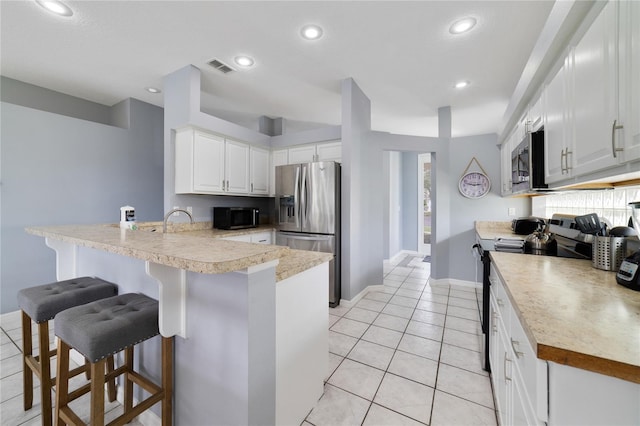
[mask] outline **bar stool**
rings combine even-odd
[[[161,387],[134,370],[134,346],[159,334],[158,321],[159,306],[158,301],[141,294],[128,293],[65,310],[55,316],[55,333],[59,340],[58,345],[55,416],[57,424],[84,424],[82,420],[68,405],[71,401],[91,391],[90,425],[104,426],[104,387],[105,381],[124,374],[124,413],[112,421],[109,425],[124,425],[158,402],[162,402],[162,425],[170,426],[172,422],[173,362],[173,337],[168,338],[162,337]],[[69,352],[70,348],[76,349],[90,361],[91,375],[91,383],[69,394],[68,385]],[[124,350],[124,364],[112,372],[105,375],[105,358]],[[133,383],[150,393],[149,397],[133,406]]]
[[[18,304],[22,312],[22,330],[23,378],[23,402],[25,411],[33,406],[34,373],[41,382],[42,425],[48,426],[52,424],[51,391],[56,379],[51,377],[50,364],[50,358],[56,355],[56,350],[49,350],[50,343],[48,326],[49,322],[58,313],[68,308],[97,300],[114,296],[118,292],[115,284],[93,277],[81,277],[23,289],[18,292]],[[38,324],[39,346],[39,355],[34,357],[32,343],[32,320]],[[88,371],[86,365],[77,368],[69,373],[72,377]],[[115,381],[111,381],[109,387],[109,396],[115,400]],[[110,363],[113,370],[113,358]]]

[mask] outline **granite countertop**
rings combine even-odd
[[[277,259],[279,263],[276,269],[276,280],[280,281],[312,267],[328,261],[332,258],[332,254],[313,252],[302,252],[281,246],[248,243],[224,240],[221,238],[273,230],[273,226],[263,226],[256,228],[228,231],[219,230],[210,228],[211,223],[179,224],[169,227],[167,233],[162,233],[162,222],[138,223],[139,230],[120,229],[118,224],[80,225],[70,225],[43,227],[29,227],[25,230],[30,234],[109,252],[199,273],[214,274],[236,271]]]
[[[480,239],[493,240],[497,238],[501,238],[524,239],[525,235],[520,235],[513,233],[511,226],[511,222],[505,221],[475,221],[475,231]]]
[[[640,383],[640,293],[616,284],[615,273],[592,268],[590,260],[585,260],[496,252],[491,252],[491,257],[521,323],[538,358]]]

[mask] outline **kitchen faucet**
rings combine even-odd
[[[181,212],[185,212],[183,213],[187,214],[190,219],[190,223],[193,224],[194,222],[193,218],[191,214],[191,213],[186,210],[178,208],[169,211],[165,216],[163,222],[163,233],[167,233],[167,223],[170,216],[174,213]]]

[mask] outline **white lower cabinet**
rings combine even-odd
[[[505,288],[492,265],[490,278],[491,282],[490,307],[490,345],[489,350],[491,369],[491,376],[495,397],[495,403],[500,425],[504,426],[513,425],[542,425],[548,420],[547,395],[547,363],[537,358],[534,351],[526,337],[515,310],[511,304]]]
[[[243,242],[251,243],[264,244],[269,245],[273,243],[273,231],[267,231],[263,232],[258,232],[240,235],[227,237],[222,237],[223,240]]]
[[[250,234],[250,242],[255,243],[269,245],[273,244],[273,232],[262,232],[258,233],[254,233]]]

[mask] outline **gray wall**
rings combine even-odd
[[[1,268],[0,277],[1,313],[17,310],[16,295],[20,288],[56,281],[54,251],[45,246],[43,238],[27,235],[23,229],[28,226],[45,225],[103,223],[115,223],[119,221],[119,207],[129,204],[135,207],[138,221],[162,219],[163,173],[162,109],[133,99],[126,102],[130,111],[130,129],[124,129],[68,116],[74,108],[81,113],[87,102],[79,99],[75,105],[64,95],[61,102],[66,105],[63,115],[2,101],[1,114],[1,189],[0,226]],[[24,104],[32,104],[39,99],[31,86]],[[43,96],[49,100],[55,95],[45,89]],[[12,94],[12,102],[19,96],[19,90]],[[3,79],[3,89],[8,86]]]
[[[104,124],[114,125],[112,118],[112,107],[78,98],[48,89],[1,76],[0,79],[0,90],[2,101],[13,104],[50,112],[60,115],[64,115]]]
[[[342,243],[342,277],[343,283],[342,298],[349,300],[356,296],[369,285],[382,284],[383,270],[383,198],[382,193],[383,183],[383,155],[377,141],[372,137],[371,126],[370,101],[352,79],[344,79],[342,85],[342,183],[342,229],[344,237]]]
[[[531,207],[530,199],[525,197],[503,198],[500,194],[500,154],[497,144],[497,134],[482,135],[451,139],[450,144],[451,153],[449,166],[451,171],[449,184],[451,196],[450,237],[450,250],[448,278],[469,281],[473,281],[475,276],[475,264],[477,260],[472,256],[470,248],[475,240],[474,221],[508,221],[512,219],[508,214],[508,208],[515,208],[518,216],[530,215]],[[474,156],[490,178],[492,185],[490,193],[481,199],[471,200],[461,195],[458,190],[458,181],[470,161]],[[477,170],[475,163],[472,170]]]
[[[393,147],[399,150],[404,149],[417,151],[402,152],[402,218],[400,230],[402,234],[402,250],[417,251],[418,217],[418,153],[427,152],[434,152],[432,183],[435,227],[432,240],[437,242],[432,246],[432,276],[437,279],[451,279],[467,281],[475,281],[475,262],[470,249],[475,240],[474,221],[509,221],[508,208],[515,207],[517,216],[529,215],[531,210],[529,198],[503,198],[500,194],[500,155],[497,146],[497,135],[493,134],[447,139],[422,138],[374,133],[384,148]],[[478,160],[491,179],[492,185],[491,192],[486,196],[478,200],[471,200],[464,197],[458,192],[458,181],[473,156]]]
[[[402,193],[402,250],[418,251],[418,235],[419,231],[418,226],[418,153],[414,152],[402,152],[402,185],[401,189]]]

